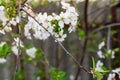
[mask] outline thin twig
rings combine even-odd
[[[89,36],[93,35],[92,34],[100,31],[107,28],[116,27],[120,26],[120,23],[113,23],[108,25],[107,25],[99,27],[100,28],[94,29],[94,30],[90,32]]]
[[[21,30],[20,26],[21,20],[21,13],[20,8],[21,10],[21,4],[19,4],[18,13],[19,20],[18,27],[18,32],[19,36],[18,47],[17,45],[18,49],[18,55],[16,57],[15,72],[14,73],[14,80],[18,79],[17,78],[17,71],[19,70],[19,66],[21,61],[20,59],[21,51],[20,47],[21,48],[20,44],[21,44],[20,38],[21,36]],[[23,80],[24,80],[24,79],[23,78]]]
[[[107,41],[107,51],[111,49],[111,38],[110,40],[111,36],[110,34],[112,33],[110,33],[111,29],[112,28],[108,28]],[[108,64],[108,67],[110,71],[112,70],[111,67],[111,59],[107,59],[108,61],[107,60]]]
[[[86,56],[86,52],[88,41],[88,37],[87,39],[89,30],[88,25],[88,10],[89,0],[85,0],[84,14],[84,27],[83,27],[85,31],[85,37],[86,37],[83,44],[82,53],[82,57],[79,61],[79,64],[82,65],[85,57]],[[80,73],[80,69],[82,69],[78,67],[77,70],[75,77],[75,80],[77,80]]]
[[[24,9],[20,9],[23,11],[29,16],[35,20],[39,25],[43,27],[41,28],[43,28],[50,34],[52,38],[54,38],[57,42],[62,48],[66,53],[66,54],[70,56],[77,65],[86,72],[90,74],[92,73],[86,69],[81,65],[79,63],[74,57],[74,55],[73,57],[69,51],[68,53],[68,50],[63,46],[61,42],[58,41],[56,37],[55,37],[44,27],[41,25],[43,24],[41,24],[31,15],[26,11]]]

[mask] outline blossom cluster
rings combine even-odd
[[[99,49],[97,53],[99,57],[99,58],[103,58],[107,57],[113,59],[115,58],[115,52],[113,50],[109,49],[108,49],[106,53],[108,54],[103,54],[102,48],[105,46],[105,42],[104,41],[100,43],[98,47],[98,49]]]
[[[75,31],[77,26],[76,26],[78,18],[78,15],[74,7],[70,6],[70,4],[63,2],[61,2],[62,6],[62,9],[63,7],[64,11],[62,11],[59,15],[54,13],[51,14],[53,15],[48,15],[46,12],[42,13],[40,12],[38,15],[37,13],[34,20],[33,17],[30,17],[34,15],[28,16],[28,23],[25,25],[24,30],[24,34],[28,39],[32,39],[32,34],[34,37],[34,38],[38,39],[43,40],[47,39],[50,35],[54,36],[56,39],[56,40],[61,42],[65,40],[64,39],[68,36],[67,35],[65,31],[65,27],[66,25],[70,26],[68,28],[68,32],[70,33],[74,31]],[[29,10],[26,12],[31,13],[31,10]],[[38,22],[35,21],[37,20]],[[26,8],[24,9],[26,10]]]
[[[19,20],[18,16],[14,18],[14,17],[10,19],[9,20],[6,16],[6,11],[4,6],[0,6],[0,23],[1,21],[0,25],[2,23],[1,27],[3,28],[0,30],[1,35],[2,34],[5,34],[5,32],[9,32],[12,31],[11,25],[12,26],[17,26],[18,22],[19,24]]]
[[[103,54],[102,48],[105,46],[105,42],[104,41],[102,42],[98,45],[98,49],[99,49],[97,53],[100,59],[106,59],[104,58],[114,59],[115,58],[115,54],[114,50],[108,49],[106,52],[106,54]],[[115,68],[117,69],[113,69],[109,74],[107,80],[117,80],[115,79],[116,73],[119,77],[120,80],[120,68]],[[103,67],[103,62],[99,60],[98,59],[95,70],[101,72],[105,70],[101,67]]]
[[[16,37],[18,38],[14,38],[14,42],[12,44],[12,49],[13,53],[17,56],[19,55],[18,52],[19,54],[19,49],[20,47],[24,47],[23,42],[19,39],[21,38]]]
[[[110,72],[107,80],[116,80],[115,77],[117,75],[118,75],[120,80],[120,68],[115,68],[117,69],[112,70],[111,74]]]

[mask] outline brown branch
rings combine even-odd
[[[87,39],[88,35],[88,29],[89,31],[88,24],[88,13],[87,15],[88,11],[89,0],[85,0],[84,14],[84,23],[83,27],[85,31],[85,37],[86,37],[83,44],[82,53],[83,54],[81,60],[79,61],[80,63],[80,65],[82,65],[85,57],[86,55],[86,50],[88,42],[88,37]],[[80,72],[80,68],[78,66],[77,71],[75,76],[75,80],[77,80]]]
[[[114,23],[110,24],[100,27],[96,29],[95,29],[89,33],[89,37],[94,33],[96,33],[102,30],[107,28],[116,27],[120,26],[120,23]]]
[[[21,41],[20,42],[21,36],[21,32],[22,34],[21,30],[21,26],[20,28],[21,22],[21,13],[20,8],[21,10],[21,4],[19,4],[18,13],[19,18],[18,29],[19,38],[18,47],[18,55],[16,57],[15,70],[13,80],[17,80],[17,75],[18,77],[17,72],[18,70],[22,70],[23,71],[24,70],[23,61],[22,55],[21,52],[21,45],[20,47]],[[24,80],[24,75],[22,79],[23,80]]]
[[[40,26],[42,26],[42,28],[46,30],[51,36],[51,37],[57,41],[57,42],[62,48],[66,53],[66,54],[72,58],[75,63],[79,66],[79,68],[90,74],[92,73],[86,69],[81,65],[79,63],[71,53],[69,52],[68,51],[62,44],[62,43],[58,41],[56,37],[51,34],[45,27],[43,27],[41,23],[40,23],[31,15],[26,11],[23,9],[20,10],[23,11],[29,16],[35,20]]]

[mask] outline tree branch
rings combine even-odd
[[[83,63],[84,59],[86,55],[86,50],[88,42],[88,37],[87,39],[89,30],[88,25],[88,13],[87,15],[88,11],[89,0],[85,0],[84,14],[84,23],[83,27],[85,31],[85,37],[86,37],[83,44],[82,53],[82,57],[79,62],[80,62],[81,66]],[[75,76],[75,80],[77,80],[80,72],[80,68],[78,66],[77,71]]]

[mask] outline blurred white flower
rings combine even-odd
[[[115,52],[110,49],[106,52],[109,54],[111,54],[111,58],[114,59],[115,57]]]
[[[68,9],[70,6],[70,4],[69,3],[61,2],[63,10],[64,9]]]
[[[119,80],[120,78],[120,68],[116,68],[115,70],[112,70],[112,72],[117,73],[119,76]]]
[[[0,6],[0,21],[2,21],[2,25],[4,26],[6,24],[7,18],[5,15],[6,15],[4,10],[4,6]]]
[[[17,25],[18,22],[19,24],[19,20],[20,22],[18,15],[16,18],[12,18],[10,21],[10,25],[11,24],[15,26]]]
[[[14,38],[14,41],[16,41],[11,44],[18,46],[23,47],[24,47],[23,42],[17,37],[18,38]]]
[[[26,54],[32,58],[35,58],[36,56],[36,51],[37,51],[35,47],[33,47],[31,48],[26,50]]]
[[[16,46],[12,46],[12,50],[15,55],[18,56],[18,47]]]
[[[95,70],[100,71],[100,72],[104,70],[102,70],[103,63],[99,60],[98,59]]]
[[[8,32],[12,31],[12,28],[7,26],[5,26],[4,29],[7,33]]]
[[[108,76],[107,80],[115,80],[115,73],[110,73]]]
[[[0,58],[0,63],[2,64],[8,61],[4,58]]]
[[[103,46],[105,46],[105,42],[104,41],[99,44],[98,49],[102,49]]]
[[[105,57],[100,49],[97,53],[97,54],[99,57],[100,58],[105,58]]]
[[[1,47],[5,44],[7,43],[5,42],[0,42],[0,47]]]
[[[70,80],[74,80],[74,75],[71,75],[69,76]]]
[[[58,24],[60,27],[61,28],[65,27],[64,26],[64,22],[63,21],[59,21]]]
[[[5,32],[3,28],[1,31],[0,29],[0,33],[4,35],[5,35]]]

